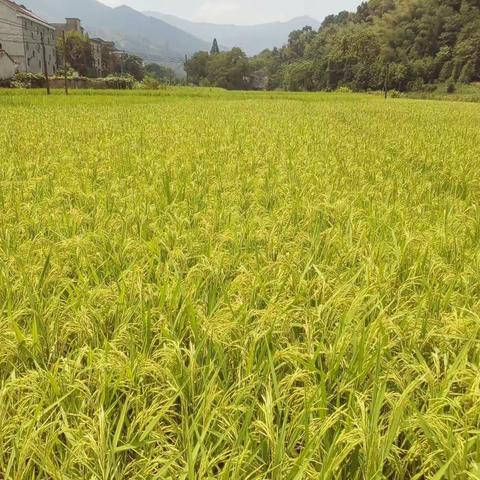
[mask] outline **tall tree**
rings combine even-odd
[[[89,38],[85,35],[72,31],[65,34],[66,39],[65,42],[67,67],[71,68],[83,76],[94,76],[95,70],[92,51]],[[64,51],[64,47],[62,39],[58,37],[56,47],[58,64],[63,66]]]
[[[203,80],[207,78],[208,71],[207,68],[208,64],[209,56],[208,52],[203,52],[201,51],[194,54],[191,58],[186,60],[184,66],[185,71],[190,82],[198,85]]]
[[[126,54],[124,60],[124,72],[134,77],[138,81],[142,81],[145,76],[145,69],[143,63],[143,59],[135,55]]]
[[[220,53],[220,51],[217,40],[218,39],[214,38],[212,46],[210,52],[211,55],[215,55]]]

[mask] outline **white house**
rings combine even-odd
[[[17,65],[13,59],[7,54],[5,50],[0,49],[0,80],[4,80],[12,78],[15,74],[17,70]]]
[[[47,71],[51,75],[56,72],[55,28],[24,7],[10,0],[0,0],[0,49],[4,50],[8,55],[18,66],[18,72],[43,73],[44,71],[42,44],[42,40],[45,46]]]

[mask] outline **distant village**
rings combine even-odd
[[[81,20],[77,18],[66,18],[64,23],[48,23],[26,7],[9,0],[0,0],[0,80],[10,79],[18,73],[45,74],[55,76],[59,71],[64,69],[64,52],[59,52],[58,45],[62,45],[66,34],[68,39],[77,38],[83,40],[83,48],[90,50],[81,54],[83,62],[88,57],[88,63],[81,74],[91,77],[99,78],[114,73],[123,73],[123,64],[128,55],[125,51],[116,48],[114,42],[98,38],[90,38],[81,25]]]

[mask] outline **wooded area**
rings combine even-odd
[[[201,51],[186,63],[186,70],[192,83],[207,84],[229,88],[249,88],[251,75],[255,72],[262,72],[266,80],[265,88],[272,90],[281,89],[307,91],[336,89],[343,86],[357,91],[382,89],[387,81],[387,87],[401,91],[427,89],[437,83],[468,83],[480,80],[480,0],[371,0],[361,4],[355,13],[344,12],[326,17],[318,32],[309,27],[292,32],[285,47],[264,51],[250,60],[238,49],[213,55]]]

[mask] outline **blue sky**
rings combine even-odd
[[[360,4],[362,0],[100,0],[106,4],[112,6],[126,4],[138,10],[153,10],[183,17],[191,20],[223,23],[252,24],[278,20],[286,20],[298,16],[309,15],[321,20],[330,13],[337,13],[342,10],[353,10]]]

